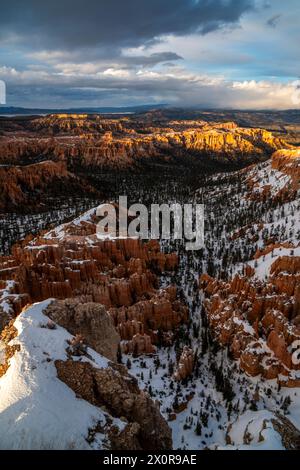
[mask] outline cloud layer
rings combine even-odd
[[[254,7],[252,0],[119,0],[53,0],[49,1],[31,0],[10,0],[4,7],[0,17],[0,29],[2,38],[9,34],[13,34],[30,45],[32,40],[38,39],[38,46],[43,47],[57,47],[65,49],[72,49],[80,47],[113,47],[117,48],[142,45],[166,34],[183,35],[193,32],[205,33],[219,28],[224,25],[236,22],[245,11]]]
[[[7,102],[12,105],[59,107],[82,106],[111,106],[165,102],[179,106],[228,107],[251,108],[285,108],[297,106],[294,99],[299,69],[299,27],[300,9],[298,0],[287,0],[291,7],[289,11],[279,0],[274,0],[269,4],[263,0],[89,0],[84,2],[76,0],[28,1],[12,0],[1,9],[0,24],[0,78],[7,82]]]

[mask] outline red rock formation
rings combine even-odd
[[[12,321],[0,332],[0,339],[3,343],[5,347],[4,350],[4,358],[1,358],[0,369],[0,378],[4,375],[9,367],[9,360],[14,356],[15,352],[20,350],[20,344],[9,345],[10,341],[16,337],[18,332],[14,326]]]
[[[275,182],[270,179],[271,174],[269,171],[269,178],[265,181],[260,181],[255,168],[253,174],[251,171],[249,177],[245,171],[247,185],[248,183],[249,191],[247,197],[252,200],[261,200],[263,201],[271,198],[275,202],[283,203],[297,199],[297,192],[300,186],[300,154],[299,149],[287,147],[277,151],[272,154],[270,169],[278,172],[275,175]],[[288,177],[283,185],[279,182],[285,174]],[[259,186],[260,190],[256,191]]]
[[[158,330],[166,332],[173,329],[188,321],[188,311],[187,307],[181,304],[176,298],[176,288],[173,286],[164,290],[153,293],[152,297],[148,300],[142,300],[128,307],[124,306],[120,308],[113,308],[109,310],[118,332],[123,340],[127,340],[138,334],[146,334],[150,335],[154,345],[157,341],[157,336],[152,332]]]
[[[138,356],[142,354],[152,354],[156,352],[156,348],[153,345],[151,341],[151,337],[145,334],[142,334],[138,333],[133,336],[131,340],[122,343],[121,345],[121,349],[123,353],[128,354],[133,354],[134,356]]]
[[[18,164],[19,160],[27,160],[35,156],[61,161],[86,167],[99,167],[122,168],[143,164],[143,160],[149,160],[153,158],[159,158],[163,160],[189,155],[198,160],[204,156],[218,163],[233,164],[250,163],[263,157],[288,145],[268,132],[261,129],[250,129],[238,128],[234,123],[210,124],[200,121],[167,122],[159,120],[157,127],[153,127],[153,123],[136,119],[104,119],[99,116],[75,115],[53,115],[35,119],[26,124],[19,136],[14,129],[13,137],[7,130],[5,136],[1,138],[0,161]]]
[[[185,346],[182,352],[175,372],[174,375],[175,380],[180,381],[185,379],[191,375],[193,371],[194,367],[194,354],[192,350],[186,346]]]
[[[281,374],[289,376],[289,371],[293,369],[299,370],[299,366],[292,361],[292,346],[293,342],[300,339],[300,331],[298,317],[300,313],[294,305],[299,305],[300,267],[299,257],[285,256],[276,258],[271,266],[269,278],[265,283],[256,279],[236,276],[230,282],[218,281],[204,274],[200,280],[200,286],[206,294],[205,307],[209,323],[217,340],[223,345],[229,346],[234,358],[239,359],[241,368],[251,375],[261,374],[266,378],[276,378]],[[288,378],[284,383],[296,383]]]
[[[293,186],[296,188],[299,187],[300,181],[300,166],[299,162],[300,158],[300,153],[299,149],[283,149],[276,152],[272,155],[272,168],[287,174],[291,177]]]
[[[10,271],[7,267],[8,272],[4,270],[4,279],[0,280],[0,332],[10,321],[10,320],[19,314],[25,306],[31,303],[31,298],[29,294],[23,291],[22,287],[22,283],[11,281],[5,280],[9,277]]]
[[[126,368],[121,366],[117,367],[112,364],[110,368],[102,369],[95,369],[89,362],[70,361],[56,361],[55,364],[59,379],[65,383],[79,396],[97,406],[105,406],[108,411],[111,415],[126,418],[129,423],[135,424],[135,437],[136,447],[132,448],[133,443],[131,438],[130,443],[125,446],[120,444],[128,439],[128,432],[132,435],[132,428],[126,429],[125,427],[126,438],[120,442],[120,437],[117,439],[113,438],[114,447],[120,450],[166,450],[171,449],[172,445],[171,431],[166,422],[162,417],[157,406],[145,392],[140,391],[136,380],[128,374]]]
[[[63,301],[53,301],[44,312],[53,321],[66,329],[73,335],[81,335],[85,342],[89,346],[100,354],[108,358],[113,361],[117,361],[117,355],[120,338],[115,329],[112,320],[103,305],[92,303],[84,303],[78,299],[67,299]]]
[[[0,167],[0,210],[7,211],[12,209],[17,210],[27,209],[30,207],[37,207],[41,204],[45,204],[46,197],[53,196],[61,196],[67,192],[70,196],[76,194],[89,195],[95,195],[99,194],[89,185],[67,170],[66,163],[62,162],[44,161],[44,162],[22,166]]]
[[[96,233],[97,218],[94,211],[88,211],[86,216],[32,240],[26,245],[13,247],[13,256],[0,258],[0,282],[14,279],[16,292],[22,294],[15,299],[10,295],[10,303],[15,305],[9,315],[0,315],[3,325],[19,312],[25,303],[39,301],[49,298],[62,299],[77,297],[80,303],[96,302],[104,305],[109,311],[115,326],[122,340],[130,342],[122,347],[129,352],[154,352],[153,344],[158,342],[156,330],[164,332],[175,329],[188,320],[188,309],[177,300],[176,286],[158,290],[158,278],[156,273],[175,269],[178,261],[176,254],[165,254],[161,252],[158,241],[143,242],[137,239],[98,239]],[[72,324],[76,325],[76,332],[90,337],[92,346],[96,349],[91,333],[86,330],[88,324],[79,328],[77,324],[79,317],[75,312],[82,307],[74,308],[69,301],[64,315],[62,306],[57,308],[68,327],[72,329]]]

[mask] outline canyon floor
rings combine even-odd
[[[75,116],[61,115],[7,118],[0,119],[1,251],[0,268],[0,449],[135,449],[153,450],[180,449],[300,449],[300,367],[298,359],[300,335],[300,151],[298,147],[297,118],[283,114],[277,123],[268,115],[232,113],[227,122],[228,112],[202,114],[162,110],[128,117]],[[186,252],[183,241],[150,240],[98,237],[96,206],[128,194],[129,203],[203,203],[205,207],[205,246],[201,250]]]

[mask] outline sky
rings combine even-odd
[[[8,106],[41,107],[53,108],[155,105],[166,103],[172,106],[249,109],[281,109],[300,108],[300,0],[148,0],[17,0],[10,0],[0,5],[0,78],[6,85]]]

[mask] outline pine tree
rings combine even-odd
[[[286,396],[284,400],[282,405],[281,408],[284,412],[284,414],[288,414],[288,409],[292,402],[290,396]]]
[[[117,356],[117,362],[120,364],[122,364],[122,353],[120,345],[118,345]]]
[[[170,376],[172,376],[174,372],[174,366],[173,361],[170,361],[168,365],[168,371]]]
[[[228,420],[232,419],[231,418],[231,416],[233,409],[232,404],[230,401],[228,405],[227,412]]]
[[[258,410],[256,402],[253,400],[251,400],[250,405],[250,410],[252,411],[256,411]]]
[[[199,420],[198,420],[195,430],[195,432],[197,436],[201,436],[202,432],[202,426]]]

